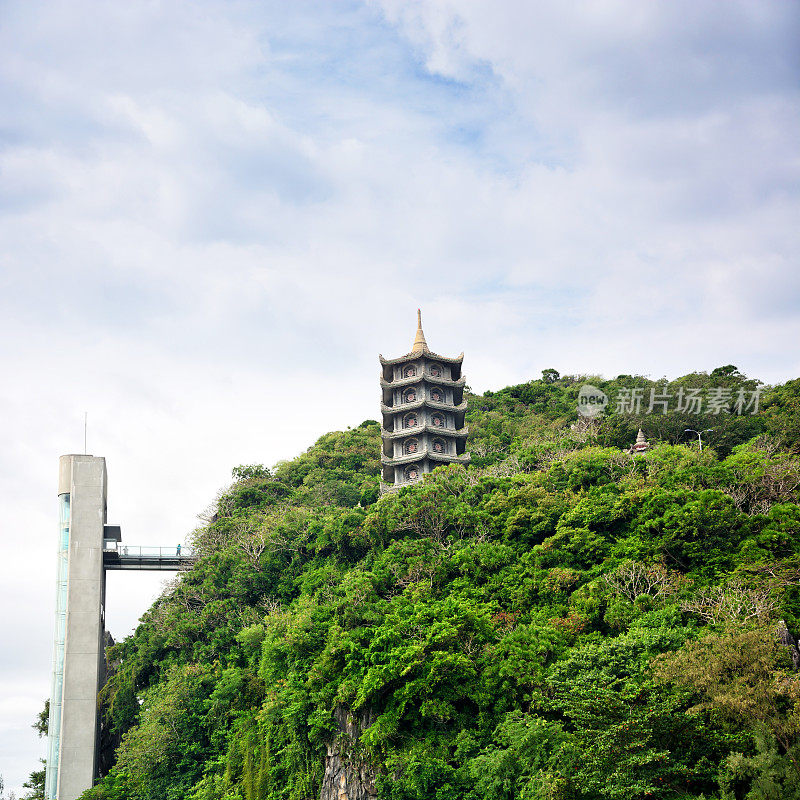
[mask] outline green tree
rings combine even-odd
[[[356,773],[374,777],[379,796],[393,800],[498,800],[634,798],[745,800],[793,796],[795,674],[773,645],[734,639],[750,629],[715,627],[749,615],[758,627],[779,616],[793,632],[799,623],[797,466],[789,432],[800,417],[793,384],[765,389],[769,413],[748,418],[722,414],[702,427],[714,427],[714,442],[702,451],[681,441],[682,430],[702,422],[679,414],[643,415],[653,448],[630,456],[634,418],[610,409],[601,425],[575,426],[579,386],[588,381],[612,396],[621,388],[724,387],[751,391],[758,383],[728,368],[665,382],[638,376],[562,376],[555,374],[480,396],[467,394],[472,465],[437,469],[418,484],[380,495],[380,425],[369,420],[352,429],[324,434],[303,454],[269,469],[256,465],[239,468],[193,537],[201,558],[146,612],[136,633],[108,652],[116,668],[102,693],[109,723],[122,738],[116,764],[84,800],[308,800],[319,795],[329,752],[338,752]],[[675,665],[674,680],[657,677],[658,654]],[[698,682],[710,667],[719,672],[719,690]],[[701,647],[714,634],[732,640]]]
[[[688,643],[679,651],[659,657],[656,662],[655,678],[663,682],[684,686],[694,691],[700,700],[689,711],[713,710],[734,724],[742,724],[757,736],[758,748],[756,757],[746,760],[741,756],[727,762],[733,776],[749,774],[754,781],[762,775],[759,769],[776,773],[776,759],[785,761],[785,767],[777,771],[786,776],[785,788],[800,786],[800,677],[793,669],[787,648],[779,643],[774,627],[730,627],[719,631],[710,632]]]
[[[30,773],[28,780],[22,784],[28,790],[24,796],[24,800],[44,800],[45,796],[45,787],[46,763],[44,759],[40,759],[41,768]]]
[[[542,379],[544,383],[555,383],[560,377],[560,373],[556,370],[552,368],[542,370]]]

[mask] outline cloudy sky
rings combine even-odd
[[[445,355],[465,351],[465,372],[474,390],[494,389],[540,375],[540,370],[669,376],[730,363],[770,383],[800,375],[799,57],[800,7],[792,1],[581,0],[378,0],[370,1],[154,0],[124,2],[0,0],[0,413],[0,637],[0,773],[17,788],[44,750],[29,727],[48,692],[52,634],[57,458],[83,449],[83,412],[88,412],[88,451],[108,458],[110,517],[130,543],[175,544],[189,532],[237,463],[273,463],[301,452],[321,434],[378,416],[377,353],[396,357],[411,348],[417,307],[422,306],[429,345]],[[109,627],[124,636],[161,587],[158,575],[111,575]]]

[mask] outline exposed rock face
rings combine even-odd
[[[788,629],[784,620],[780,620],[778,624],[777,633],[778,641],[789,650],[793,665],[794,670],[800,670],[800,647],[798,647],[798,641],[791,633]]]
[[[374,722],[374,716],[369,710],[355,714],[343,708],[337,708],[334,713],[340,732],[334,741],[328,745],[325,761],[325,771],[319,800],[377,800],[374,774],[368,763],[359,754],[358,737]]]

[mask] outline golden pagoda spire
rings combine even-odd
[[[418,326],[411,353],[413,354],[426,353],[430,352],[428,348],[422,328],[421,317],[421,310],[417,309],[418,321]]]

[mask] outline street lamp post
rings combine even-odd
[[[692,429],[685,429],[685,432],[690,432],[695,433],[698,437],[699,445],[699,449],[702,453],[702,433],[709,432],[714,429],[706,429],[699,431]]]

